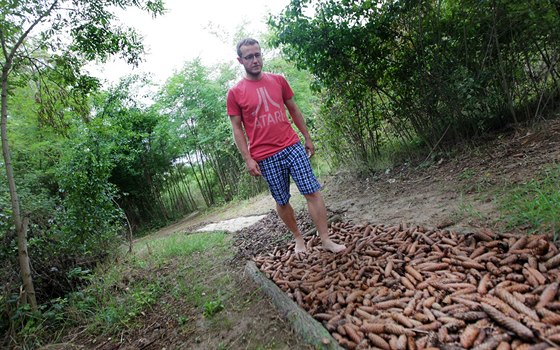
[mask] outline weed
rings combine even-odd
[[[179,326],[183,326],[187,324],[190,320],[191,319],[187,316],[179,316],[177,319]]]
[[[473,203],[467,202],[464,198],[462,194],[461,194],[458,200],[459,202],[457,209],[453,212],[452,217],[454,221],[459,221],[465,218],[474,219],[478,221],[484,221],[485,217],[480,211],[475,209]]]
[[[475,172],[473,169],[469,168],[468,168],[464,170],[458,175],[459,180],[469,180],[473,178],[475,174]]]
[[[506,193],[499,198],[499,206],[502,213],[502,217],[506,222],[509,228],[522,226],[529,228],[529,233],[534,233],[538,231],[542,233],[551,233],[556,241],[560,232],[560,220],[558,216],[560,212],[560,166],[556,166],[547,168],[534,179],[524,184],[519,185]]]
[[[203,313],[204,317],[209,318],[211,318],[216,314],[224,309],[223,301],[219,300],[213,300],[205,303],[204,302]]]

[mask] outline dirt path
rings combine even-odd
[[[560,162],[560,119],[543,122],[531,128],[520,129],[479,141],[479,146],[462,146],[454,154],[435,156],[432,162],[405,164],[378,174],[367,176],[359,176],[353,173],[340,172],[336,175],[323,178],[323,192],[328,209],[333,212],[341,213],[344,220],[358,223],[365,222],[390,225],[404,222],[408,224],[442,228],[465,229],[487,226],[502,228],[503,223],[496,220],[495,196],[504,187],[530,180],[540,170],[549,165]],[[189,230],[203,225],[241,217],[266,214],[274,209],[274,202],[267,193],[249,200],[189,218],[178,224],[160,231],[160,235],[168,230]],[[292,185],[292,202],[297,211],[305,207],[303,200]]]

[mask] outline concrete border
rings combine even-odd
[[[334,350],[344,350],[330,334],[327,329],[304,310],[301,308],[278,287],[275,283],[270,280],[258,269],[253,261],[248,261],[245,268],[245,271],[261,289],[267,296],[271,298],[274,305],[280,312],[281,316],[290,323],[292,328],[303,340],[317,349]]]

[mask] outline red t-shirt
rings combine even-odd
[[[262,78],[257,81],[243,79],[228,91],[227,100],[227,113],[231,116],[241,116],[243,126],[248,139],[250,153],[252,158],[257,161],[264,159],[295,143],[299,142],[299,138],[288,119],[284,102],[293,97],[294,93],[285,78],[279,75],[264,72]]]

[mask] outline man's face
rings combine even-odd
[[[260,46],[257,44],[252,45],[246,45],[239,47],[242,54],[241,57],[238,57],[238,61],[244,66],[246,72],[248,76],[256,77],[260,75],[262,68],[263,63],[262,59]]]

